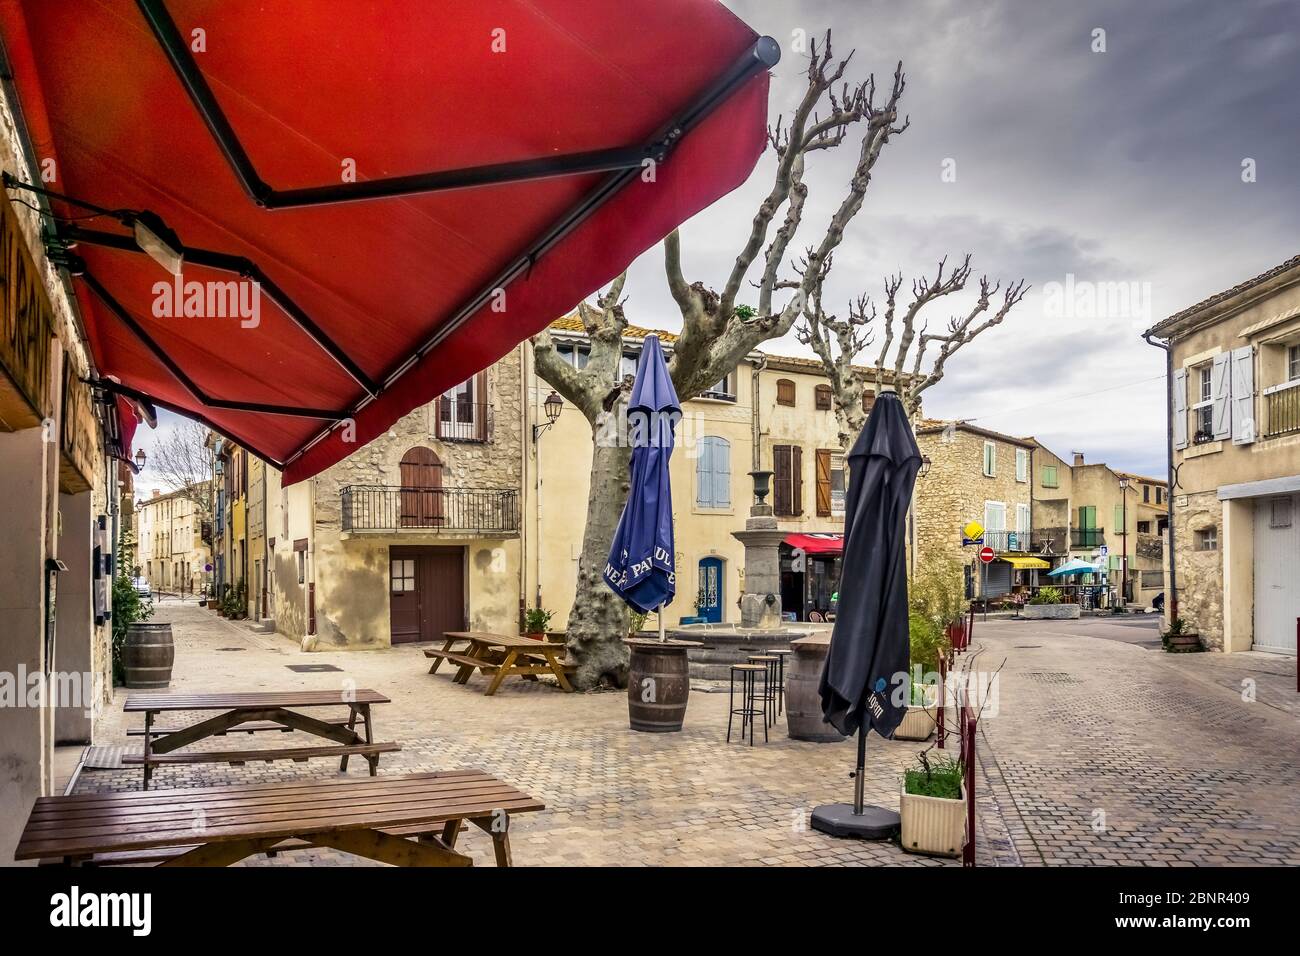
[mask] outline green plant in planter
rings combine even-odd
[[[913,670],[919,665],[923,674],[938,671],[940,659],[947,656],[949,649],[949,641],[938,623],[930,617],[914,611],[909,617],[910,663]]]
[[[126,632],[130,625],[149,618],[153,612],[152,601],[144,601],[136,590],[131,577],[126,571],[131,567],[134,547],[130,533],[125,531],[120,536],[118,570],[112,579],[111,652],[112,682],[116,687],[125,683],[125,673],[123,655]]]
[[[965,618],[966,604],[961,566],[957,561],[941,554],[930,553],[919,561],[910,586],[910,600],[912,611],[933,621],[941,631]]]
[[[542,608],[530,608],[525,611],[525,634],[544,634],[546,631],[553,616],[553,612]]]
[[[1052,586],[1043,586],[1030,599],[1028,603],[1032,605],[1054,605],[1062,603],[1064,597],[1063,593],[1059,588]]]
[[[630,616],[629,635],[635,635],[641,631],[648,617],[648,613],[642,612],[632,612]]]
[[[945,755],[932,759],[926,756],[933,751],[923,751],[918,756],[918,766],[904,770],[904,785],[905,793],[945,799],[959,799],[961,795],[961,787],[964,774],[961,762],[956,758]]]

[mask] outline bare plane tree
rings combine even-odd
[[[898,109],[906,81],[899,63],[887,95],[879,103],[874,75],[853,85],[843,80],[853,54],[835,61],[829,31],[822,43],[810,45],[806,90],[788,120],[780,116],[767,135],[777,161],[771,189],[760,205],[720,293],[684,275],[679,234],[673,232],[664,241],[666,281],[682,316],[682,329],[672,349],[670,372],[681,401],[697,396],[730,374],[760,343],[787,335],[803,314],[849,224],[862,207],[875,164],[890,138],[908,128]],[[532,339],[537,373],[585,415],[592,427],[594,447],[591,490],[574,606],[568,622],[568,647],[579,664],[575,680],[579,687],[626,682],[628,609],[603,583],[602,574],[612,536],[626,498],[629,450],[625,442],[600,440],[629,385],[619,374],[623,332],[627,324],[620,298],[626,277],[620,277],[593,307],[584,303],[579,312],[592,345],[588,365],[580,370],[562,359],[546,331]],[[846,191],[817,242],[807,247],[802,259],[805,268],[793,278],[783,277],[789,249],[800,229],[809,188],[804,179],[809,155],[852,141],[858,142],[857,160]],[[761,253],[764,259],[756,290],[756,307],[740,302],[751,268]],[[784,209],[780,225],[772,232],[772,223]]]
[[[946,258],[940,261],[934,276],[913,280],[911,300],[898,316],[898,294],[904,282],[901,274],[885,277],[883,317],[869,296],[864,295],[849,303],[846,318],[823,311],[822,284],[831,264],[827,261],[822,268],[808,298],[796,334],[800,342],[811,346],[821,360],[831,385],[841,446],[850,447],[865,423],[867,413],[863,398],[870,380],[876,395],[886,383],[895,386],[910,419],[919,412],[922,393],[943,379],[947,362],[958,350],[989,329],[999,325],[1029,289],[1023,279],[1004,285],[983,275],[979,280],[979,297],[966,314],[951,317],[941,330],[932,333],[920,313],[934,301],[964,289],[971,275],[971,254],[965,255],[959,266],[949,269]],[[882,333],[881,347],[872,366],[861,365],[857,358],[874,343],[878,324]],[[1002,297],[994,312],[988,312],[1000,291]]]
[[[161,436],[154,446],[148,465],[161,482],[182,493],[194,506],[203,521],[211,521],[211,506],[210,485],[212,474],[211,452],[206,443],[208,431],[206,427],[190,419],[180,419],[172,429]]]

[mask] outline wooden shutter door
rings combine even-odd
[[[773,447],[774,510],[778,516],[789,516],[791,512],[792,499],[791,476],[791,446],[779,445]]]
[[[831,512],[831,479],[830,475],[831,455],[830,450],[816,450],[816,515],[821,516],[829,516]]]
[[[791,505],[791,515],[796,516],[802,515],[802,450],[800,446],[791,446],[791,484],[792,488]]]
[[[423,447],[409,449],[400,462],[401,484],[401,527],[427,527],[440,524],[443,518],[442,483],[442,463],[433,450]]]

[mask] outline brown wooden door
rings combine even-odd
[[[410,546],[390,548],[390,589],[391,643],[442,640],[445,632],[463,630],[466,625],[464,582],[464,549],[459,547]]]
[[[442,523],[444,512],[442,496],[442,463],[436,454],[429,448],[418,446],[407,451],[400,462],[401,482],[401,527],[436,527]]]

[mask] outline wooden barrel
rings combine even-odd
[[[128,626],[123,651],[126,687],[134,689],[165,688],[169,686],[174,658],[174,647],[171,623],[138,622]]]
[[[820,695],[818,691],[821,673],[829,650],[829,637],[813,637],[792,641],[791,646],[793,653],[787,663],[786,675],[785,706],[788,735],[793,739],[814,742],[838,742],[845,739],[833,726],[824,722]]]
[[[653,733],[677,732],[682,729],[690,689],[689,684],[687,645],[647,640],[628,641],[630,651],[628,697],[631,730]]]

